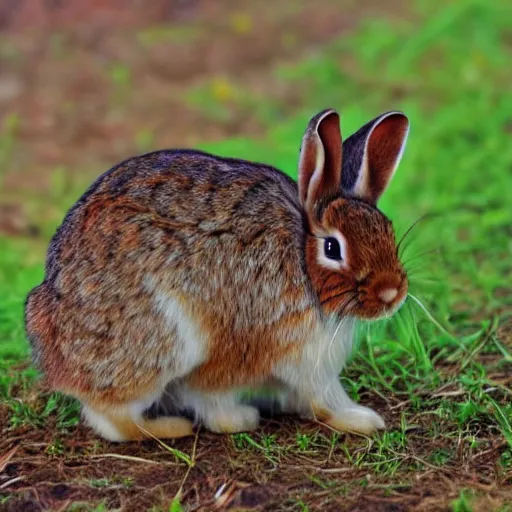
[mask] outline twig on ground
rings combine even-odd
[[[0,489],[4,489],[8,487],[15,482],[23,480],[26,477],[22,476],[19,476],[7,481],[0,485]]]
[[[113,458],[117,459],[143,463],[161,465],[167,465],[178,466],[181,464],[164,461],[157,461],[134,456],[125,455],[112,453],[106,453],[104,454],[91,455],[90,458],[98,459],[105,458]]]

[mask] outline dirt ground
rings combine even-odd
[[[70,429],[69,434],[57,437],[54,417],[41,429],[22,427],[0,442],[0,473],[0,488],[8,483],[13,496],[0,510],[18,511],[67,510],[72,502],[76,510],[149,510],[153,505],[164,511],[179,492],[188,510],[200,511],[221,510],[307,510],[300,507],[301,502],[308,503],[309,510],[336,511],[381,511],[391,512],[452,510],[450,504],[465,486],[481,492],[474,509],[480,512],[493,511],[511,495],[507,488],[512,482],[497,477],[496,456],[504,446],[504,442],[489,438],[487,445],[472,453],[457,449],[457,439],[449,446],[424,440],[428,420],[419,418],[415,430],[408,434],[408,458],[427,466],[420,472],[401,473],[402,479],[370,475],[367,470],[348,464],[343,443],[365,450],[365,442],[353,435],[343,435],[332,444],[333,433],[326,428],[315,438],[318,425],[305,423],[300,424],[300,433],[317,440],[308,450],[288,449],[296,445],[298,426],[296,418],[267,419],[262,422],[260,438],[273,440],[268,450],[230,437],[201,432],[194,438],[174,441],[169,445],[190,456],[191,464],[178,460],[167,446],[153,441],[117,445],[99,441],[83,426]],[[433,449],[457,450],[457,457],[447,466],[434,466],[425,461]],[[400,404],[396,403],[386,421],[395,424],[400,421]],[[364,399],[382,411],[383,404],[369,393]],[[106,508],[94,509],[91,505],[100,503]]]
[[[167,445],[151,441],[137,443],[111,444],[98,439],[84,426],[69,429],[68,434],[56,436],[56,420],[54,416],[41,428],[23,427],[9,433],[0,443],[0,491],[7,484],[13,496],[0,510],[13,511],[69,510],[148,510],[155,506],[167,511],[170,502],[179,493],[188,510],[200,511],[221,510],[307,510],[300,507],[301,501],[308,504],[308,510],[366,512],[438,511],[452,510],[450,503],[458,497],[461,488],[471,488],[481,493],[472,510],[480,512],[494,511],[509,498],[512,475],[500,478],[495,459],[506,443],[489,437],[487,443],[474,452],[457,448],[457,438],[447,444],[446,438],[437,445],[427,434],[429,420],[419,415],[408,435],[408,448],[405,463],[421,463],[422,471],[400,472],[401,478],[373,474],[348,462],[342,445],[350,444],[353,455],[368,448],[363,439],[347,434],[334,438],[335,434],[326,427],[317,435],[318,424],[303,422],[299,426],[297,418],[264,419],[255,444],[244,442],[244,436],[235,437],[199,432],[196,437],[173,441]],[[436,449],[455,451],[456,457],[446,466],[431,465],[425,459]],[[386,420],[389,424],[399,424],[401,404],[397,402],[387,409]],[[369,391],[363,401],[382,411],[385,403]],[[315,440],[309,447],[297,450],[298,431]],[[177,449],[191,458],[189,463],[176,458],[171,449]],[[37,396],[35,389],[24,401],[44,401],[45,395]],[[7,421],[6,412],[0,408],[0,421]],[[262,444],[264,439],[271,440],[266,448]],[[104,508],[93,508],[102,502]]]

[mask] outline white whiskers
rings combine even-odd
[[[452,334],[437,321],[420,300],[415,296],[408,292],[408,297],[410,297],[420,308],[425,314],[430,321],[442,332],[451,338],[455,340],[460,344],[458,338]]]

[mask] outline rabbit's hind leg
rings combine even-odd
[[[196,390],[185,385],[180,390],[180,400],[182,405],[186,408],[193,411],[193,414],[197,423],[202,423],[208,430],[218,433],[233,433],[253,430],[258,427],[260,418],[259,411],[254,407],[239,403],[237,391],[213,392],[205,392]]]
[[[242,403],[255,407],[258,409],[262,417],[267,418],[277,418],[284,415],[298,415],[302,417],[309,417],[313,416],[311,406],[303,396],[288,387],[282,383],[272,383],[272,385],[264,387],[262,391],[257,391],[250,396],[243,398]]]
[[[188,436],[193,434],[193,426],[192,422],[185,418],[177,416],[171,417],[162,417],[154,419],[147,419],[138,411],[134,413],[133,409],[130,405],[126,405],[108,410],[96,410],[88,406],[83,407],[82,412],[87,424],[98,434],[109,441],[118,442],[137,440],[141,440],[154,437],[161,439],[166,439],[183,437]]]

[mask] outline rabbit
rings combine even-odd
[[[71,395],[81,402],[83,420],[100,436],[114,442],[155,438],[175,438],[192,435],[198,424],[217,434],[255,430],[260,418],[258,409],[239,400],[240,390],[272,386],[280,390],[284,409],[327,423],[332,429],[368,434],[386,427],[380,414],[351,400],[338,379],[350,351],[355,321],[392,315],[407,298],[408,278],[398,256],[392,223],[377,209],[377,201],[387,187],[401,159],[409,131],[409,119],[399,111],[382,113],[342,143],[339,113],[329,108],[311,118],[301,142],[297,183],[278,169],[259,163],[220,157],[192,149],[161,150],[130,158],[101,175],[69,211],[49,244],[44,280],[28,294],[25,307],[25,325],[35,361],[52,389]],[[154,418],[145,413],[168,394],[177,407],[190,413]]]

